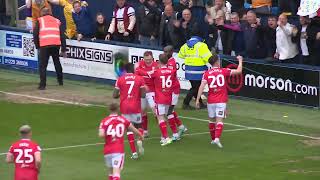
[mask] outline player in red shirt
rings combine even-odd
[[[6,159],[7,163],[15,163],[15,180],[38,180],[38,175],[40,171],[41,165],[41,149],[38,144],[37,144],[31,140],[32,135],[31,128],[29,125],[25,125],[21,127],[20,127],[19,131],[21,136],[20,140],[12,144],[7,155]]]
[[[187,131],[187,129],[179,118],[177,114],[174,110],[174,107],[177,105],[180,93],[180,83],[177,76],[177,69],[176,62],[173,56],[174,49],[173,46],[169,45],[169,46],[164,47],[164,52],[167,56],[169,59],[167,65],[168,68],[172,69],[175,73],[174,77],[171,79],[173,79],[172,86],[173,90],[172,97],[172,103],[168,111],[168,117],[167,115],[169,126],[173,133],[173,141],[178,140],[180,139],[183,133]],[[177,129],[178,126],[179,132]]]
[[[221,68],[220,66],[219,57],[216,55],[214,55],[209,58],[209,62],[213,68],[205,72],[203,76],[201,85],[200,85],[196,101],[196,106],[200,109],[200,104],[199,99],[203,92],[206,85],[208,84],[209,89],[208,94],[208,106],[207,104],[208,111],[208,115],[210,120],[209,123],[209,128],[212,140],[210,144],[215,144],[222,148],[220,141],[220,137],[222,133],[224,125],[223,120],[225,117],[225,113],[228,100],[227,79],[228,76],[236,75],[242,73],[243,59],[241,56],[237,56],[239,63],[238,68],[233,70],[226,68]]]
[[[159,64],[155,61],[154,60],[152,51],[147,51],[143,54],[144,58],[136,64],[136,68],[135,73],[138,75],[143,77],[144,79],[145,84],[146,88],[146,98],[142,99],[142,107],[143,111],[142,116],[142,128],[144,129],[144,133],[145,137],[147,137],[149,133],[148,132],[148,122],[147,109],[146,111],[147,105],[152,109],[152,110],[155,114],[155,101],[154,103],[155,95],[155,86],[153,81],[150,76],[151,73],[152,75],[154,71],[158,68]]]
[[[142,77],[134,74],[134,66],[131,62],[125,65],[126,73],[117,79],[113,95],[114,98],[120,98],[120,111],[122,115],[126,118],[143,134],[144,131],[141,126],[142,121],[141,116],[141,98],[145,98],[145,90],[144,81]],[[138,159],[138,154],[136,150],[135,143],[135,138],[133,132],[129,131],[128,130],[127,135],[131,150],[132,154],[132,159]],[[140,138],[137,142],[140,156],[144,154],[144,149]]]
[[[99,137],[103,138],[105,139],[104,152],[104,156],[106,165],[109,169],[109,180],[120,180],[120,174],[123,167],[124,161],[124,135],[126,130],[129,130],[140,137],[143,141],[143,136],[125,117],[118,115],[118,104],[112,103],[109,108],[110,112],[110,115],[102,120],[99,127]]]
[[[155,71],[151,76],[153,78],[155,86],[155,94],[156,112],[160,130],[162,135],[161,145],[164,146],[172,143],[172,139],[168,136],[167,126],[166,121],[169,108],[170,107],[172,103],[173,83],[173,79],[175,76],[175,71],[172,69],[167,67],[168,59],[167,55],[165,54],[160,54],[159,57],[160,67],[157,69]]]

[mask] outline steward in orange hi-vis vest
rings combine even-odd
[[[51,10],[48,8],[43,8],[41,11],[41,17],[36,20],[35,26],[33,30],[33,34],[34,42],[36,47],[39,51],[39,67],[40,81],[38,89],[41,90],[46,90],[46,72],[48,64],[49,58],[52,57],[53,63],[56,71],[58,84],[61,86],[63,85],[63,76],[62,67],[60,61],[60,55],[67,58],[66,51],[66,38],[61,27],[61,21],[52,16]],[[61,47],[61,53],[59,52]]]
[[[38,18],[39,26],[39,37],[40,47],[42,47],[50,45],[56,45],[60,46],[61,45],[60,34],[60,27],[61,23],[60,20],[59,20],[52,16],[48,15]]]

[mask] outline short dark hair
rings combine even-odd
[[[111,103],[109,106],[110,113],[111,112],[117,112],[118,110],[119,105],[116,103]]]
[[[80,4],[81,6],[81,2],[78,0],[74,1],[72,4],[74,8],[75,4]]]
[[[217,54],[214,54],[209,58],[208,62],[211,66],[212,65],[216,64],[219,60],[219,56]]]
[[[126,72],[129,73],[134,73],[134,64],[130,63],[127,63],[124,68],[125,68]]]
[[[278,17],[274,15],[270,15],[269,17],[268,15],[268,21],[269,19],[273,19],[277,20],[278,18]]]
[[[168,56],[165,54],[161,54],[160,53],[159,58],[160,63],[165,64],[169,63],[168,62]]]
[[[152,51],[145,51],[143,55],[144,56],[151,56],[149,55],[153,56],[153,55]]]

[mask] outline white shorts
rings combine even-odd
[[[177,94],[173,93],[172,96],[172,105],[177,105],[178,104],[179,94]]]
[[[209,118],[213,118],[217,117],[221,118],[225,118],[226,108],[226,103],[216,103],[212,104],[207,104],[208,114]]]
[[[123,116],[127,119],[132,123],[137,124],[141,124],[142,122],[142,120],[141,113],[136,113],[138,114],[122,114],[122,116]]]
[[[155,92],[148,92],[150,93],[146,93],[146,98],[142,98],[141,101],[141,106],[144,111],[147,107],[148,106],[152,109],[156,108],[155,107]]]
[[[104,156],[106,166],[110,168],[118,168],[122,169],[123,167],[125,154],[123,153],[111,153],[113,154],[108,154]]]
[[[156,107],[156,111],[157,115],[161,115],[159,116],[163,115],[167,115],[170,105],[161,104],[157,104]]]

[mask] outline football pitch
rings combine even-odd
[[[207,180],[215,179],[232,180],[320,180],[320,111],[316,109],[311,109],[231,98],[229,105],[229,115],[225,122],[225,129],[222,135],[221,141],[224,146],[222,150],[211,144],[208,132],[207,114],[206,110],[184,111],[178,106],[177,111],[184,123],[188,127],[188,131],[180,141],[165,147],[161,147],[159,141],[160,133],[155,119],[149,113],[150,138],[145,140],[145,155],[136,160],[131,160],[128,143],[126,143],[126,157],[121,179],[126,180]],[[30,124],[33,129],[33,138],[43,149],[42,153],[43,163],[40,175],[40,180],[92,180],[107,179],[107,175],[103,157],[103,140],[98,137],[98,126],[102,118],[108,115],[105,105],[114,101],[111,97],[113,86],[99,83],[66,80],[64,87],[58,87],[54,78],[49,78],[46,92],[37,90],[38,75],[0,69],[0,180],[13,180],[14,165],[5,163],[5,154],[13,141],[18,140],[19,136],[17,130],[22,124]]]

